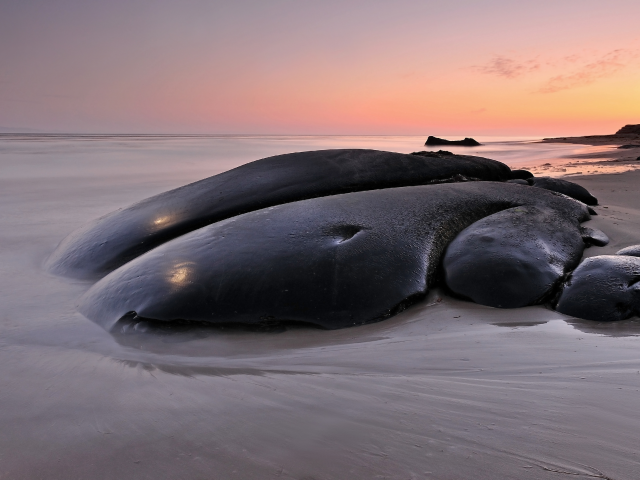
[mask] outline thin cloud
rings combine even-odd
[[[557,75],[550,78],[546,82],[538,91],[540,93],[552,93],[588,85],[594,83],[599,79],[612,76],[624,68],[638,56],[637,52],[623,49],[618,49],[607,53],[598,59],[582,66],[570,73]]]
[[[537,60],[531,60],[521,61],[505,56],[496,56],[485,65],[473,66],[472,68],[477,71],[484,74],[497,76],[510,79],[516,78],[528,73],[539,69],[540,65]]]
[[[639,55],[639,49],[626,49],[622,48],[610,51],[594,59],[594,55],[576,54],[569,55],[559,58],[544,58],[520,59],[513,57],[501,55],[496,56],[484,65],[469,67],[482,74],[491,75],[512,80],[532,74],[536,71],[536,76],[552,74],[559,71],[563,72],[549,77],[535,92],[546,94],[581,87],[594,83],[600,79],[612,76],[629,66]]]

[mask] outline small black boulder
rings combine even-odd
[[[468,138],[468,137],[463,140],[457,140],[453,141],[431,136],[430,135],[425,143],[425,146],[453,145],[456,146],[480,146],[481,144],[472,138]]]
[[[532,173],[527,170],[522,169],[518,169],[516,170],[512,170],[511,173],[511,179],[520,179],[524,180],[535,177]]]
[[[583,187],[572,182],[556,178],[546,177],[534,177],[527,180],[531,186],[545,189],[557,192],[566,195],[582,202],[588,205],[598,205],[598,200]]]

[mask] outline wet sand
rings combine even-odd
[[[382,323],[335,331],[299,327],[263,332],[198,328],[182,332],[148,331],[144,325],[112,336],[75,312],[75,302],[91,284],[58,278],[45,273],[40,266],[62,237],[85,221],[149,195],[203,176],[196,167],[171,176],[149,175],[143,182],[134,176],[112,174],[106,183],[103,174],[54,177],[41,174],[3,176],[0,180],[0,442],[0,478],[15,479],[123,478],[312,479],[430,478],[435,479],[530,479],[587,478],[636,479],[640,464],[640,319],[608,324],[575,320],[540,306],[505,311],[456,300],[435,290],[425,301]],[[598,216],[589,222],[612,237],[608,247],[587,249],[586,255],[610,253],[640,240],[640,171],[618,174],[571,177],[599,198]]]
[[[640,135],[634,134],[611,134],[609,135],[596,135],[572,137],[567,137],[545,138],[539,143],[557,143],[580,144],[595,146],[602,145],[613,145],[615,146],[631,144],[636,144],[640,145]]]
[[[593,135],[595,136],[547,138],[538,143],[547,144],[584,145],[584,149],[575,153],[564,156],[565,162],[537,162],[529,168],[535,175],[562,176],[567,176],[603,173],[618,173],[640,169],[640,135]],[[632,148],[618,148],[622,146],[635,146]]]

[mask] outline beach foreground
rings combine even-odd
[[[1,182],[0,297],[3,308],[0,320],[0,432],[0,475],[4,478],[237,478],[342,479],[346,478],[553,479],[568,473],[575,478],[635,479],[639,468],[640,322],[636,319],[608,324],[575,320],[543,307],[503,310],[480,306],[432,292],[427,299],[395,317],[376,324],[333,331],[302,327],[271,331],[197,329],[180,332],[134,331],[111,335],[75,312],[76,301],[92,283],[62,279],[45,273],[41,264],[64,236],[85,221],[139,199],[206,175],[199,163],[174,171],[141,175],[148,168],[131,158],[124,172],[71,168],[61,173],[43,161],[42,150],[33,145],[29,158],[42,168],[27,172],[23,166],[7,165]],[[610,253],[640,241],[640,171],[617,174],[570,177],[601,200],[589,224],[606,232],[612,241],[605,247],[587,249],[586,256]]]

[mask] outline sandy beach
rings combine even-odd
[[[446,479],[546,479],[569,478],[636,479],[640,470],[640,319],[605,324],[574,319],[540,306],[511,310],[491,308],[457,300],[435,291],[424,301],[381,323],[333,331],[303,327],[258,331],[197,328],[173,332],[152,330],[110,334],[75,312],[76,302],[92,283],[59,278],[46,273],[41,265],[62,238],[84,222],[143,198],[273,152],[283,144],[268,140],[238,144],[216,142],[221,161],[213,165],[206,155],[189,144],[143,143],[120,139],[91,142],[69,139],[49,143],[4,141],[0,185],[0,366],[0,478],[15,479],[165,479]],[[628,164],[626,172],[570,176],[570,180],[584,186],[601,201],[590,224],[604,231],[612,240],[606,247],[586,249],[585,256],[611,253],[640,241],[640,172]],[[329,145],[315,140],[286,144],[286,149]],[[576,160],[562,158],[548,161],[554,169]]]
[[[536,175],[561,175],[566,176],[599,173],[619,173],[640,168],[640,135],[630,134],[613,134],[609,135],[597,135],[574,137],[545,138],[539,143],[550,144],[583,145],[587,147],[583,150],[567,156],[567,161],[553,164],[534,164],[531,169]]]

